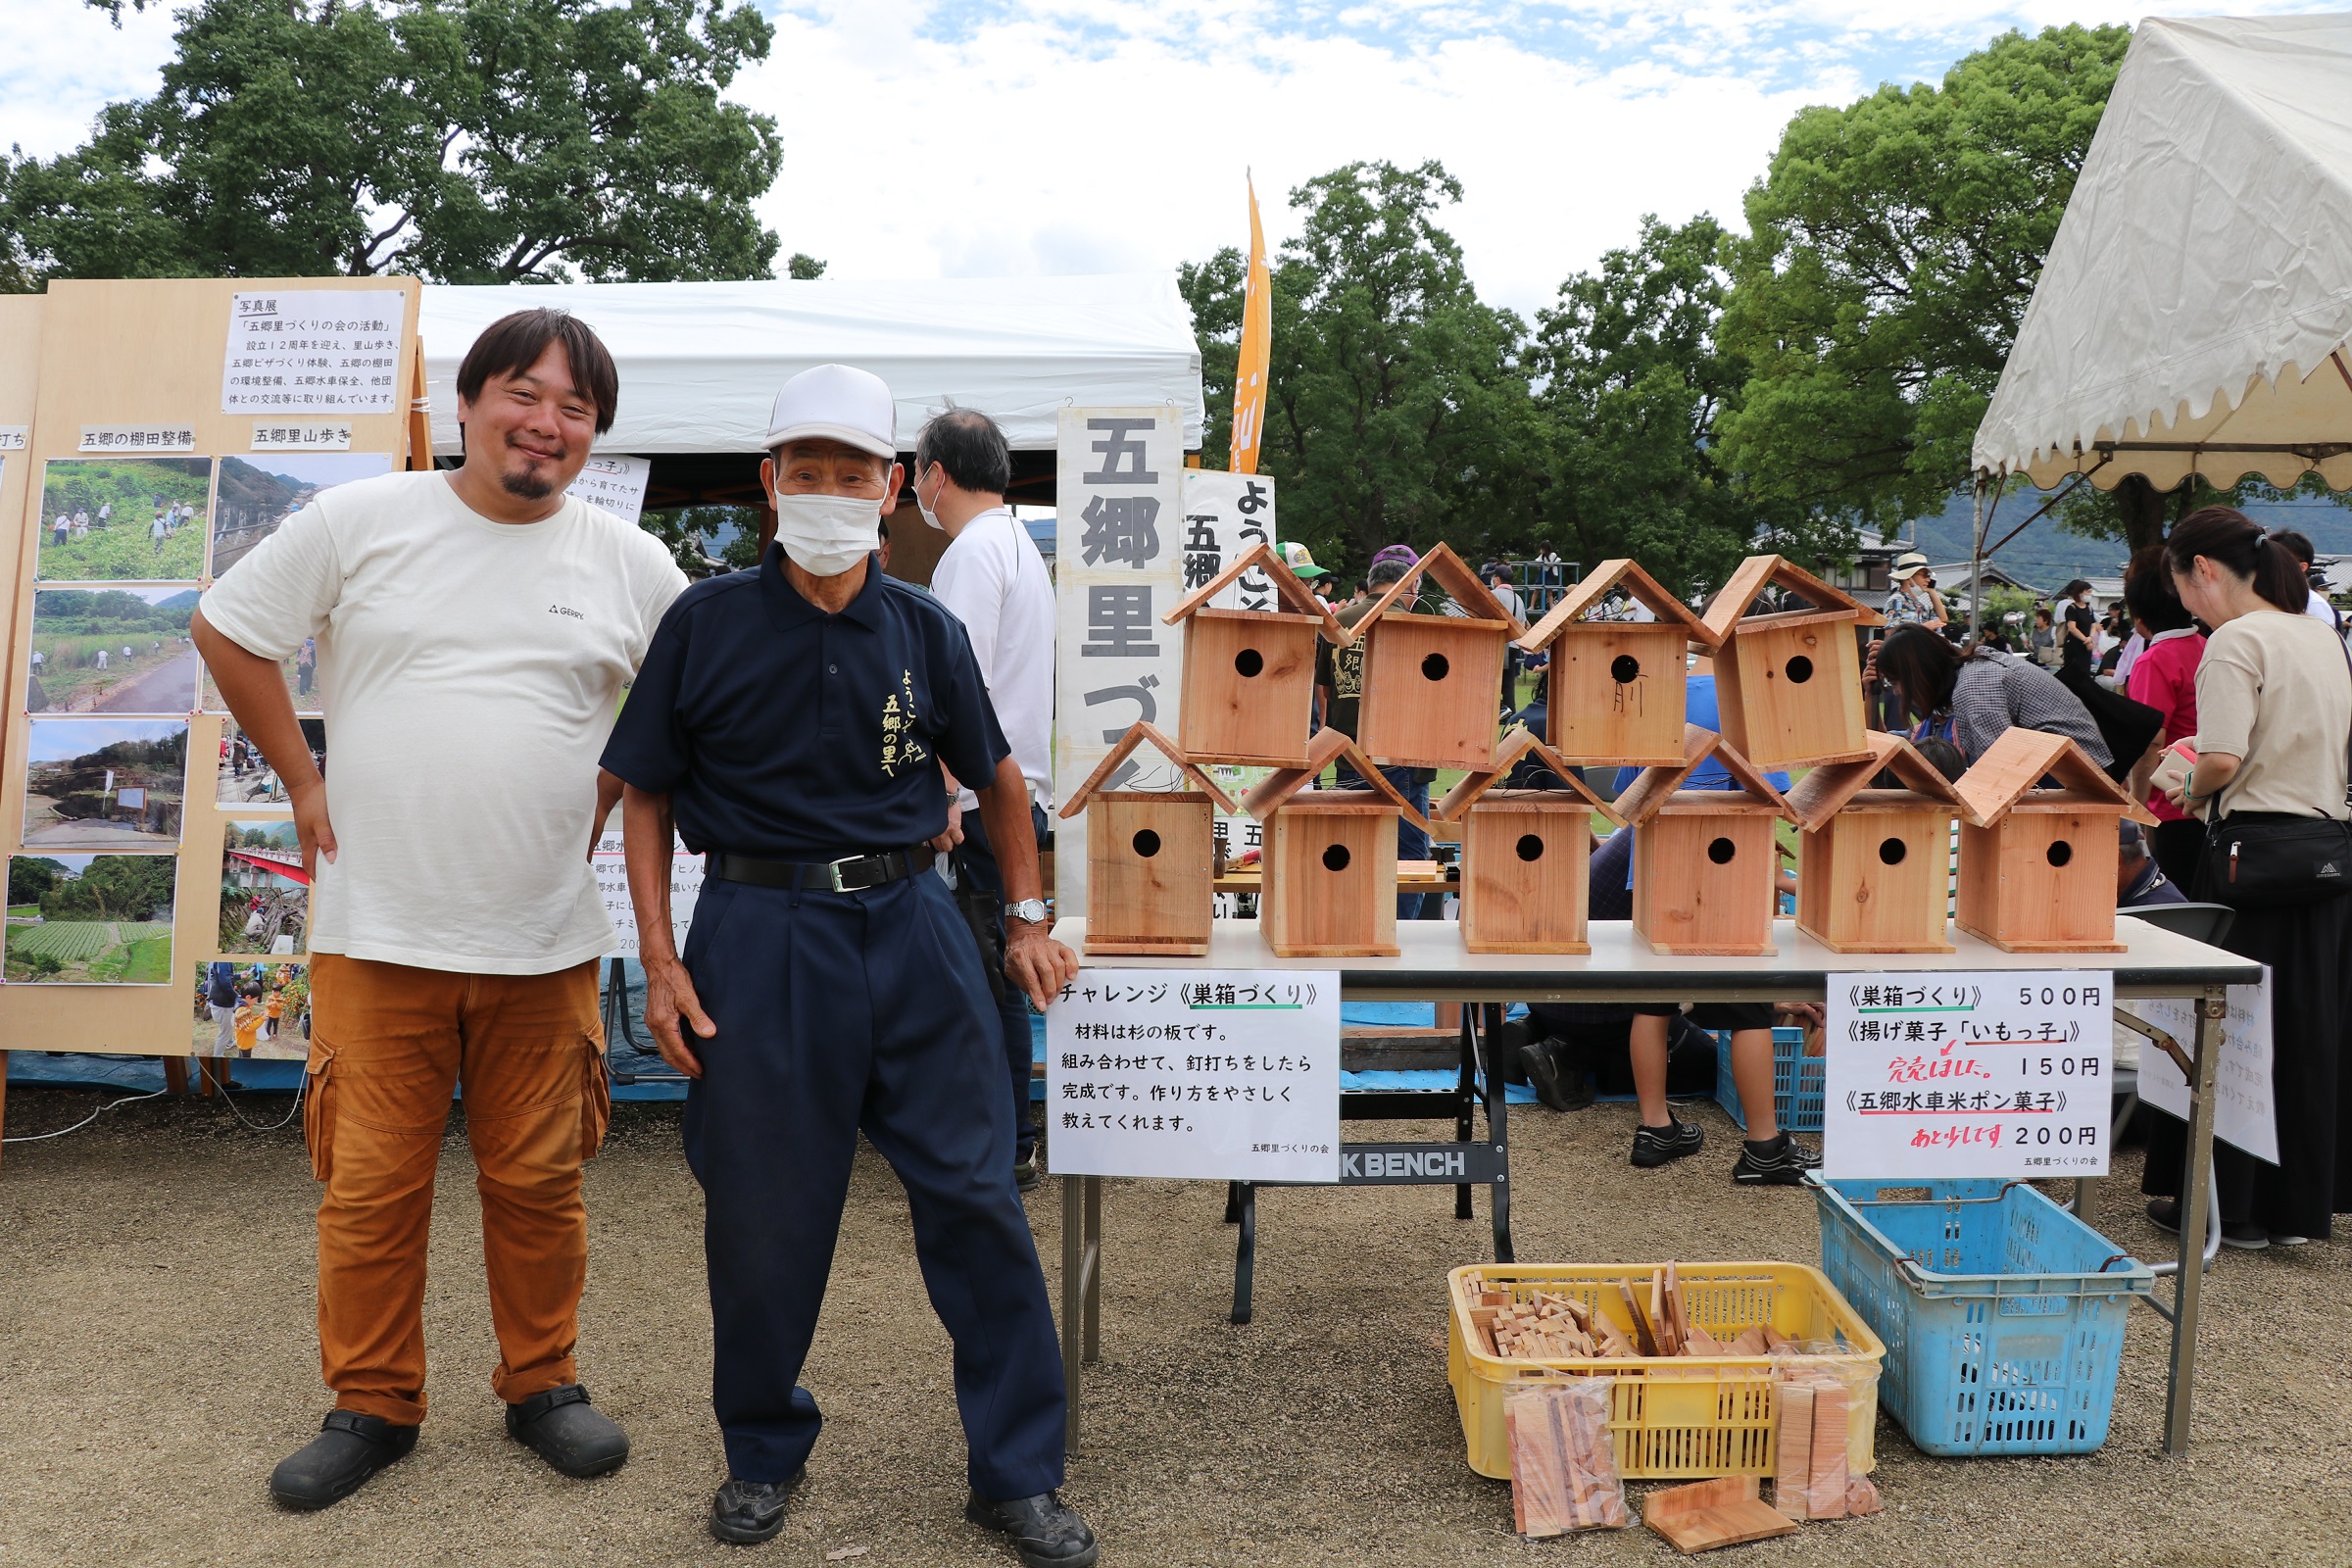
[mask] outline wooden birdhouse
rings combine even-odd
[[[1936,768],[1900,736],[1868,730],[1870,760],[1822,764],[1797,781],[1786,796],[1801,828],[1796,921],[1801,931],[1838,953],[1948,953],[1954,950],[1945,935],[1953,820],[1963,810],[1958,793]],[[1881,772],[1891,771],[1901,788],[1872,787]]]
[[[1246,796],[1245,808],[1264,825],[1259,929],[1279,956],[1396,956],[1399,952],[1396,940],[1396,823],[1400,813],[1425,829],[1429,826],[1347,735],[1327,727],[1312,738],[1306,766],[1272,772]],[[1307,788],[1327,766],[1346,760],[1371,786],[1361,791]]]
[[[1856,629],[1883,624],[1883,617],[1846,594],[1777,556],[1757,556],[1744,561],[1702,617],[1716,652],[1714,660],[1722,733],[1751,765],[1766,771],[1870,758]],[[1746,611],[1766,589],[1777,586],[1800,596],[1811,608],[1751,615]]]
[[[1307,737],[1313,725],[1313,687],[1317,634],[1339,646],[1346,636],[1329,611],[1265,543],[1260,542],[1165,614],[1165,623],[1185,625],[1179,732],[1188,757],[1197,762],[1298,767],[1307,760]],[[1268,600],[1287,609],[1211,609],[1210,601],[1254,569],[1272,585]]]
[[[1963,808],[1956,920],[1961,928],[2007,952],[2121,952],[2114,930],[2118,865],[2118,818],[2153,821],[2071,738],[2020,727],[2007,730],[1955,784]]]
[[[1349,642],[1364,640],[1363,685],[1355,739],[1368,756],[1389,764],[1478,770],[1493,768],[1506,644],[1526,631],[1448,547],[1441,542],[1386,591],[1346,636]],[[1460,616],[1419,613],[1392,607],[1410,603],[1424,576],[1433,578],[1466,613]]]
[[[1720,735],[1695,725],[1686,725],[1683,760],[1674,765],[1647,767],[1614,803],[1614,812],[1635,830],[1633,926],[1657,954],[1770,956],[1777,897],[1776,821],[1795,818],[1783,795]],[[1681,785],[1709,756],[1719,760],[1738,787],[1732,790],[1689,790]]]
[[[1087,811],[1088,891],[1086,952],[1091,955],[1205,955],[1209,945],[1213,900],[1213,811],[1234,812],[1238,808],[1174,742],[1148,722],[1134,724],[1059,810],[1063,819]],[[1138,746],[1147,742],[1175,763],[1194,789],[1174,792],[1120,791],[1103,788]]]
[[[1434,809],[1436,817],[1463,824],[1460,933],[1468,953],[1586,955],[1592,811],[1622,825],[1614,809],[1579,780],[1565,758],[1522,726],[1502,738],[1494,769],[1465,775]],[[1559,789],[1494,789],[1531,752],[1562,781]]]
[[[1713,645],[1707,624],[1629,559],[1607,561],[1571,588],[1517,644],[1529,653],[1548,652],[1548,738],[1551,748],[1571,761],[1642,766],[1677,764],[1682,760],[1688,643],[1694,640]],[[1643,623],[1584,619],[1590,610],[1618,588],[1654,612],[1657,620]]]

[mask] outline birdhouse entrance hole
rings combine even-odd
[[[1159,835],[1151,829],[1144,829],[1133,835],[1132,846],[1139,858],[1150,858],[1157,855],[1162,847]]]
[[[2048,863],[2054,867],[2063,867],[2070,863],[2074,854],[2071,844],[2064,840],[2058,840],[2051,843],[2045,853]]]
[[[1814,664],[1809,658],[1799,655],[1790,659],[1786,665],[1786,672],[1788,679],[1792,684],[1803,684],[1811,678],[1814,672]]]
[[[1335,843],[1328,846],[1323,853],[1321,858],[1323,865],[1329,870],[1335,872],[1343,871],[1349,865],[1351,858],[1350,853],[1345,845]]]
[[[1235,655],[1234,663],[1235,670],[1245,678],[1252,678],[1260,674],[1266,665],[1263,655],[1254,648],[1244,647]]]
[[[1883,863],[1889,866],[1900,864],[1907,857],[1907,848],[1902,839],[1890,837],[1884,840],[1878,848],[1878,857]]]
[[[1707,854],[1710,860],[1717,865],[1729,864],[1737,856],[1737,847],[1730,837],[1716,837],[1708,846]]]
[[[1632,684],[1642,673],[1639,660],[1630,655],[1620,655],[1611,662],[1610,672],[1613,681],[1619,685]]]
[[[1515,848],[1518,858],[1523,861],[1532,862],[1541,858],[1544,851],[1544,840],[1537,834],[1526,834],[1518,839]]]
[[[1445,680],[1449,671],[1449,662],[1443,653],[1430,653],[1421,662],[1421,671],[1425,678],[1433,682]]]

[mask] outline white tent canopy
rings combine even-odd
[[[435,454],[460,452],[454,385],[459,363],[482,328],[513,310],[545,305],[569,310],[593,327],[614,356],[621,376],[617,418],[597,449],[639,456],[759,452],[775,391],[793,373],[827,361],[856,365],[883,376],[897,398],[899,445],[908,451],[924,419],[950,407],[978,409],[996,417],[1015,450],[1053,450],[1058,407],[1178,406],[1189,449],[1200,444],[1203,410],[1200,359],[1189,311],[1170,272],[1083,276],[988,278],[887,282],[801,281],[424,287],[420,321]]]
[[[2284,488],[2315,466],[2332,488],[2352,487],[2352,15],[2249,20],[2145,21],[2135,34],[1973,450],[1979,471],[2029,475],[2044,489],[2076,471],[2107,489],[2134,471],[2166,491],[2192,473],[2221,488],[2251,472]]]

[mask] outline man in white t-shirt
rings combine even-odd
[[[586,856],[621,789],[597,763],[619,701],[684,575],[650,535],[565,492],[614,414],[618,374],[596,334],[563,312],[530,309],[491,324],[471,346],[456,376],[466,460],[457,471],[396,473],[327,489],[241,559],[201,600],[191,631],[229,709],[286,785],[314,896],[310,939],[314,1011],[305,1123],[316,1176],[326,1184],[318,1218],[321,1364],[337,1401],[319,1437],[278,1465],[270,1486],[280,1504],[302,1510],[329,1505],[413,1449],[425,1402],[421,1312],[433,1181],[453,1089],[462,1079],[478,1185],[506,1430],[566,1475],[597,1475],[626,1460],[627,1437],[590,1404],[575,1376],[576,1311],[587,1260],[580,1164],[600,1144],[609,1110],[596,968],[614,941]],[[320,777],[277,663],[315,637],[320,688],[333,714],[333,781]]]
[[[963,622],[1001,727],[1029,789],[1034,831],[1042,847],[1052,796],[1052,729],[1055,626],[1054,587],[1035,543],[1004,502],[1010,479],[1010,450],[997,424],[983,412],[957,410],[930,418],[916,439],[913,496],[925,523],[948,534],[951,543],[933,569],[931,591]],[[1032,1044],[1028,1003],[1004,981],[1004,879],[969,790],[949,776],[949,829],[934,847],[954,853],[960,902],[973,928],[999,1007],[1013,1103],[1016,1180],[1024,1190],[1036,1186],[1035,1128],[1031,1115]]]

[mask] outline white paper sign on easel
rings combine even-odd
[[[2266,964],[2259,986],[2229,986],[2221,1054],[2215,1066],[2215,1137],[2272,1164],[2278,1163],[2277,1124],[2273,1089],[2273,1034],[2271,1016],[2271,971]],[[2190,1114],[2188,1085],[2177,1063],[2151,1043],[2140,1043],[2137,1094],[2143,1102],[2185,1122]],[[2142,1020],[2167,1031],[2193,1058],[2197,1004],[2185,999],[2152,999],[2132,1004],[2131,1009]]]
[[[1838,977],[1830,988],[1823,1173],[1831,1178],[1938,1180],[1990,1177],[2086,1177],[2106,1174],[2112,1096],[2112,973],[2107,971],[1995,971],[1987,972],[1881,972]]]
[[[597,454],[587,459],[579,475],[568,488],[567,492],[633,524],[640,521],[652,467],[651,460],[636,457]]]
[[[1046,1012],[1048,1035],[1046,1113],[1055,1174],[1325,1183],[1339,1179],[1340,1025],[1337,971],[1085,969]]]
[[[608,956],[639,957],[639,931],[634,906],[629,894],[622,833],[609,831],[600,836],[590,860],[604,907],[615,930],[615,943]],[[705,869],[704,857],[686,852],[680,840],[673,849],[670,897],[673,950],[682,954],[698,900]]]

